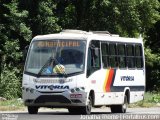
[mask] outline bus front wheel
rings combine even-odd
[[[76,107],[72,107],[68,108],[69,113],[74,114],[82,114],[87,115],[91,114],[92,104],[92,99],[90,96],[87,101],[87,105],[86,106]]]
[[[37,114],[38,112],[38,107],[32,106],[28,106],[28,113],[31,114]]]
[[[87,105],[81,108],[81,110],[82,114],[86,114],[87,115],[91,114],[92,104],[92,97],[90,95],[87,101]]]

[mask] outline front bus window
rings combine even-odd
[[[36,41],[32,42],[32,44],[30,48],[28,57],[26,63],[25,72],[32,73],[32,74],[47,75],[56,75],[64,73],[68,75],[70,74],[79,73],[84,71],[84,61],[85,53],[86,41],[80,40],[46,40],[44,41]]]

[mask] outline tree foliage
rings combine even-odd
[[[28,45],[32,37],[39,34],[48,34],[58,32],[64,29],[79,29],[89,31],[107,30],[112,33],[127,37],[138,37],[141,33],[145,39],[145,49],[147,76],[147,83],[151,86],[147,88],[148,90],[160,88],[160,57],[159,59],[160,53],[160,41],[159,43],[160,35],[160,17],[159,12],[160,8],[160,4],[158,0],[0,0],[0,43],[1,69],[0,92],[0,96],[3,96],[9,98],[17,97],[19,94],[22,76],[23,67],[24,63],[22,51],[23,51],[25,46]],[[13,93],[10,91],[15,91]]]
[[[145,50],[146,62],[146,77],[147,83],[146,81],[147,90],[151,90],[149,91],[153,90],[160,91],[160,68],[159,70],[160,66],[160,54],[158,53],[159,54],[154,54],[150,48],[146,48]]]
[[[31,40],[31,31],[27,26],[24,21],[28,14],[28,12],[24,10],[23,11],[19,11],[18,8],[18,2],[17,0],[7,1],[3,0],[1,1],[0,2],[0,9],[1,13],[0,20],[0,37],[1,45],[0,43],[1,52],[0,50],[1,62],[1,74],[0,85],[1,83],[0,90],[0,94],[5,97],[10,98],[12,98],[18,96],[19,94],[18,89],[20,92],[20,80],[21,80],[19,76],[20,74],[20,67],[21,67],[19,63],[21,62],[22,55],[21,48],[21,44],[26,43],[30,38]]]
[[[56,8],[56,2],[53,1],[55,0],[20,0],[20,1],[19,5],[21,10],[25,10],[28,11],[28,16],[26,20],[27,25],[29,26],[32,32],[32,36],[43,34],[47,34],[56,32],[61,30],[61,27],[57,24],[58,20],[58,17],[55,16]]]
[[[20,69],[19,71],[16,67],[10,66],[5,66],[7,65],[3,66],[3,70],[1,74],[0,87],[0,96],[2,96],[8,99],[12,99],[16,97],[16,98],[20,96],[21,94],[21,85],[20,78],[21,80],[20,73]]]

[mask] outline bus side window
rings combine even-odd
[[[110,53],[109,59],[110,67],[114,68],[118,66],[117,55],[116,48],[116,44],[111,43],[110,45],[109,43],[109,55]]]
[[[135,55],[136,67],[138,68],[142,68],[143,67],[143,63],[142,50],[142,46],[140,45],[135,45]]]
[[[88,76],[97,70],[100,69],[101,64],[100,63],[100,52],[99,41],[92,41],[89,48],[88,47],[88,51],[87,66],[87,76]]]
[[[109,65],[109,59],[108,61],[109,56],[107,55],[109,55],[108,50],[108,43],[106,42],[107,43],[103,43],[101,44],[102,58],[103,68],[107,68]]]
[[[118,56],[119,68],[125,68],[126,66],[126,62],[125,49],[125,44],[118,44],[117,46]]]
[[[127,67],[130,68],[135,68],[135,64],[134,53],[134,46],[130,44],[130,45],[125,46],[127,47]]]

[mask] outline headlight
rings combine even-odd
[[[75,89],[71,89],[71,92],[74,93],[75,91]]]
[[[85,88],[83,87],[78,87],[74,88],[70,90],[71,92],[72,93],[77,92],[81,92],[85,91]]]
[[[79,92],[80,90],[80,88],[76,88],[76,91]]]
[[[32,94],[34,91],[34,89],[31,88],[30,91]]]

